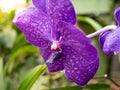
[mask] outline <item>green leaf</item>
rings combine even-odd
[[[48,89],[51,90],[109,90],[110,89],[110,85],[106,84],[103,84],[100,83],[96,84],[90,84],[84,87],[76,86],[70,86],[66,87],[56,88]]]
[[[1,90],[5,90],[5,84],[3,74],[3,60],[0,56],[0,88]]]
[[[21,60],[24,60],[22,59],[28,55],[36,53],[39,53],[39,50],[35,47],[31,45],[27,45],[27,46],[22,47],[18,49],[18,50],[11,54],[11,56],[7,62],[5,66],[5,68],[4,73],[7,74],[11,74],[14,68],[15,68],[19,65]]]
[[[75,86],[69,86],[67,87],[57,88],[53,89],[55,88],[52,89],[48,89],[51,90],[83,90],[83,87]]]
[[[99,84],[91,84],[86,86],[85,89],[96,90],[109,90],[110,89],[110,85],[106,84],[102,84],[98,83]]]
[[[23,81],[20,86],[18,90],[30,90],[33,85],[42,73],[46,70],[47,66],[44,64],[45,65],[40,65],[36,67],[28,73]]]

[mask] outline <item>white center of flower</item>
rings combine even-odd
[[[56,50],[58,47],[59,46],[55,43],[54,42],[51,46],[51,49]]]

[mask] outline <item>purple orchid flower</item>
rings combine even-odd
[[[50,72],[54,72],[58,71],[65,70],[65,74],[66,78],[82,86],[86,85],[89,80],[92,79],[96,72],[98,68],[99,64],[99,60],[97,51],[95,47],[91,44],[91,40],[85,36],[85,35],[81,30],[74,26],[73,26],[76,22],[76,17],[73,6],[72,5],[70,1],[71,0],[33,0],[33,5],[34,3],[35,7],[30,7],[16,15],[13,21],[18,28],[25,34],[27,40],[32,44],[40,48],[41,55],[42,55],[47,65]]]
[[[115,54],[115,55],[119,53],[120,51],[120,8],[117,8],[114,13],[114,15],[118,25],[117,28],[111,31],[107,31],[102,33],[100,36],[99,40],[100,46],[103,51],[106,55],[111,55]]]

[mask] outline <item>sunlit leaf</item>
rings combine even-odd
[[[18,90],[30,90],[33,85],[35,82],[44,71],[45,71],[47,67],[44,63],[44,65],[40,65],[36,67],[30,72],[28,73],[23,81],[20,86]]]
[[[3,60],[0,56],[0,90],[5,90],[5,84],[3,74]]]
[[[51,77],[52,80],[55,80],[63,76],[64,74],[64,72],[60,72]]]
[[[26,0],[27,5],[29,2],[29,0]]]
[[[9,14],[11,21],[13,20],[15,14],[15,10],[12,10]]]
[[[43,75],[45,76],[39,76],[39,77],[32,86],[31,89],[32,90],[48,90],[48,88],[49,86],[46,87],[46,83],[48,86],[49,82],[49,78],[51,78],[47,75]]]
[[[0,34],[0,45],[2,45],[7,48],[12,48],[12,47],[14,43],[14,39],[15,41],[16,35],[17,35],[15,30],[11,30],[10,28],[6,28],[2,30]]]

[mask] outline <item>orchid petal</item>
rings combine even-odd
[[[114,13],[114,16],[117,22],[118,26],[120,26],[120,7],[116,9]]]
[[[81,51],[81,52],[77,50],[79,48],[81,47],[76,47],[78,48],[76,50],[69,46],[70,47],[66,46],[66,49],[70,51],[68,52],[66,51],[66,53],[69,53],[67,56],[66,61],[65,59],[64,69],[65,67],[65,72],[67,79],[68,79],[76,83],[81,86],[83,86],[87,84],[89,80],[93,78],[98,68],[99,64],[99,58],[97,57],[97,53],[95,48],[93,46],[89,45],[90,46],[85,46],[87,47],[82,50]]]
[[[46,0],[32,0],[33,4],[39,9],[45,12],[46,12]]]
[[[21,30],[25,35],[27,40],[34,45],[39,47],[48,46],[48,42],[49,43],[51,39],[51,34],[50,36],[51,31],[51,27],[50,24],[51,26],[49,19],[43,12],[35,8],[31,7],[32,8],[29,8],[23,11],[16,15],[13,21],[17,27],[21,29]]]
[[[120,27],[118,27],[118,28],[110,32],[112,33],[108,34],[105,40],[103,48],[103,52],[107,55],[118,54],[120,51]]]
[[[62,38],[61,36],[61,42],[60,40],[62,48],[62,49],[65,54],[66,58],[64,62],[65,73],[67,78],[70,80],[71,80],[79,85],[83,86],[86,85],[89,80],[92,79],[95,74],[97,70],[99,65],[99,61],[98,54],[96,49],[92,44],[91,46],[91,41],[87,38],[83,32],[70,24],[64,23],[63,22],[58,24],[60,26],[57,28],[61,28],[60,30],[61,34]]]
[[[76,16],[73,5],[71,4],[70,0],[46,0],[46,7],[48,14],[48,16],[49,14],[51,18],[60,20],[73,24],[77,23],[76,22]]]
[[[103,49],[104,43],[106,39],[106,38],[110,32],[111,31],[105,31],[107,32],[102,32],[104,33],[100,34],[99,40],[100,48]]]

